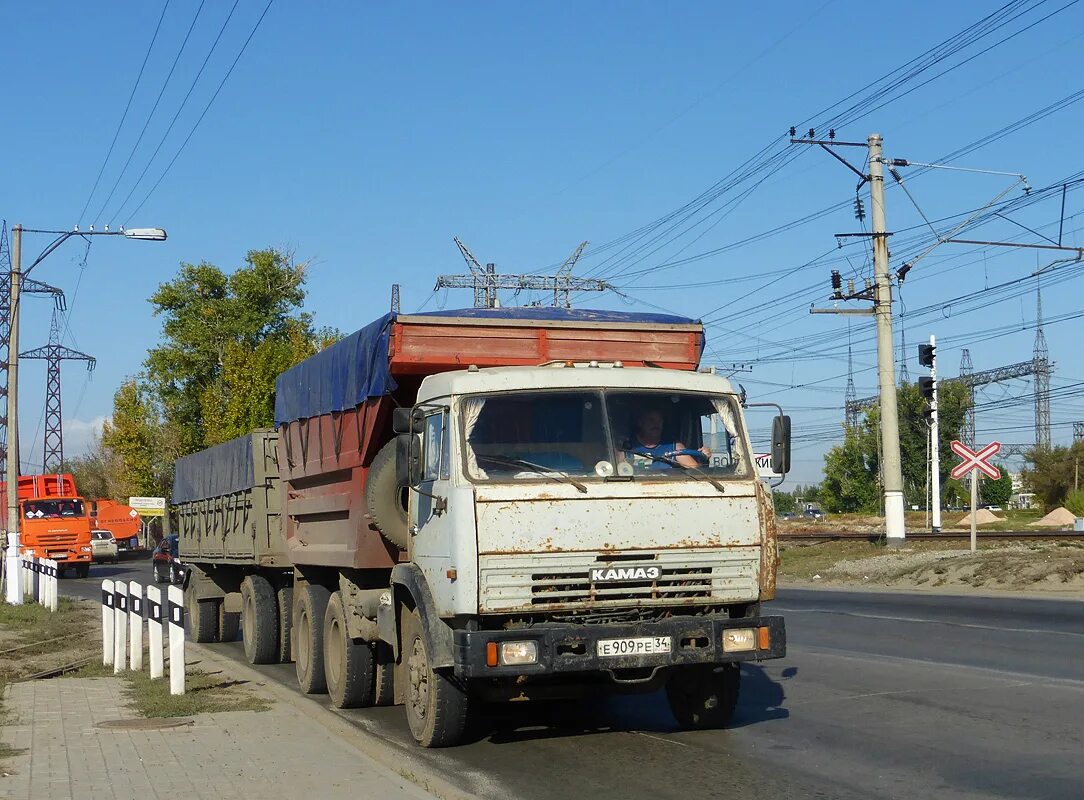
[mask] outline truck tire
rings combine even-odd
[[[453,682],[448,674],[434,670],[417,610],[402,610],[402,661],[405,697],[405,708],[408,725],[415,740],[424,747],[431,748],[453,746],[461,741],[467,729],[469,704],[469,694]]]
[[[241,624],[245,655],[251,664],[265,664],[277,662],[278,658],[279,623],[278,618],[278,602],[275,593],[267,579],[259,575],[248,575],[241,584],[242,606]]]
[[[281,586],[276,593],[278,609],[278,620],[279,626],[277,659],[279,663],[290,663],[293,659],[291,648],[293,593],[293,586]]]
[[[374,662],[374,675],[373,706],[387,706],[394,705],[394,686],[395,664],[394,655],[391,647],[385,642],[380,641],[372,643]]]
[[[81,563],[76,565],[75,570],[76,578],[85,578],[89,577],[90,571],[90,564],[86,563]]]
[[[324,586],[311,584],[300,589],[297,612],[293,634],[295,638],[296,658],[295,665],[299,686],[302,692],[309,694],[325,693],[327,689],[324,666],[323,625],[330,594]]]
[[[373,651],[368,642],[352,639],[349,635],[340,591],[335,591],[328,602],[323,622],[323,658],[326,683],[333,705],[338,708],[353,708],[372,705],[374,673]]]
[[[240,627],[240,612],[229,612],[225,611],[225,602],[221,600],[218,604],[218,625],[219,641],[226,643],[231,643],[236,641]]]
[[[189,622],[189,629],[192,640],[198,643],[209,643],[218,641],[219,601],[215,600],[196,600],[194,590],[187,592],[186,612]]]
[[[386,539],[405,551],[408,545],[408,529],[404,490],[397,485],[395,471],[396,442],[392,440],[383,446],[374,459],[370,466],[366,482],[366,499],[369,515],[372,522]]]
[[[673,671],[666,685],[666,694],[672,712],[679,725],[684,729],[711,729],[724,727],[730,720],[736,707],[740,686],[740,669],[738,664],[725,664],[720,670],[710,665],[679,667]]]

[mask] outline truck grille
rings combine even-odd
[[[47,534],[41,534],[37,537],[43,546],[60,546],[74,544],[78,542],[78,534],[74,533],[51,533]]]
[[[759,546],[751,546],[706,552],[702,550],[663,551],[630,556],[599,553],[554,553],[511,555],[486,555],[480,557],[480,604],[482,612],[622,608],[746,601],[757,597],[758,588]],[[604,566],[626,569],[659,568],[659,577],[628,580],[592,581],[591,569]]]

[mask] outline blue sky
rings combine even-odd
[[[724,4],[720,3],[456,4],[299,3],[277,0],[187,146],[129,224],[167,227],[171,238],[162,245],[100,237],[89,250],[71,240],[33,275],[65,288],[72,306],[67,344],[97,356],[98,368],[89,382],[80,364],[65,365],[64,405],[70,455],[110,410],[112,393],[121,379],[136,372],[161,329],[145,299],[186,260],[236,268],[249,248],[286,247],[311,264],[308,307],[321,323],[353,331],[387,308],[391,282],[403,284],[403,310],[469,305],[470,292],[431,294],[435,276],[464,268],[451,239],[456,235],[503,272],[533,271],[561,261],[582,239],[601,246],[687,203],[788,129],[994,10],[989,4],[915,2],[873,18],[851,3]],[[163,6],[158,0],[96,8],[80,3],[27,4],[16,15],[0,61],[9,86],[3,218],[37,229],[124,222],[178,150],[264,9],[264,0],[241,0],[156,159],[149,161],[234,4],[219,1],[172,0],[101,184],[87,203]],[[857,230],[852,211],[855,177],[824,153],[807,147],[726,215],[717,214],[657,251],[640,247],[619,267],[590,249],[576,272],[606,276],[626,295],[580,296],[578,306],[670,310],[711,321],[710,361],[756,361],[740,379],[754,398],[783,402],[795,415],[797,480],[813,481],[842,414],[848,328],[846,318],[808,315],[811,300],[827,306],[829,269],[860,276],[869,272],[860,240],[804,270],[785,273],[833,249],[833,233]],[[930,162],[1082,88],[1084,9],[1074,4],[1010,41],[840,129],[840,137],[860,141],[880,130],[890,156]],[[980,312],[985,297],[905,322],[911,378],[919,373],[913,346],[933,332],[948,342],[940,351],[943,372],[954,376],[965,343],[978,370],[1028,359],[1034,342],[1035,293],[1012,292]],[[964,293],[1025,276],[1054,255],[945,244],[909,274],[898,311],[934,306]],[[1022,174],[1038,189],[1076,172],[1084,104],[1076,104],[952,163]],[[931,221],[981,206],[1014,182],[1007,176],[941,171],[914,175],[910,193]],[[1055,373],[1054,440],[1067,441],[1084,408],[1073,388],[1082,373],[1078,320],[1047,326]],[[979,440],[1031,441],[1029,382],[994,385],[980,395]],[[1028,206],[968,238],[1039,241],[1014,223],[1056,235],[1060,200]],[[44,364],[24,367],[24,461],[40,461]],[[679,266],[657,266],[727,245],[843,201],[847,207],[760,241]],[[1067,265],[1043,297],[1048,319],[1079,310],[1076,265]],[[875,389],[869,323],[851,321],[857,391],[863,397]],[[21,339],[27,347],[46,342],[49,310],[44,299],[28,302]],[[923,224],[909,198],[894,188],[888,195],[889,228],[899,230]],[[1064,242],[1084,245],[1084,193],[1068,193]],[[193,19],[192,33],[127,171],[120,174]],[[1036,7],[986,44],[1066,5],[1049,1]],[[23,259],[33,258],[49,238],[27,235]],[[120,206],[149,160],[147,176]],[[1006,327],[992,339],[977,332]]]

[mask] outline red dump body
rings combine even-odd
[[[294,563],[345,568],[388,568],[407,556],[369,524],[364,489],[368,468],[381,447],[392,439],[391,410],[397,406],[413,406],[422,377],[467,367],[532,366],[557,361],[621,361],[626,365],[696,370],[703,346],[703,326],[692,320],[672,323],[628,317],[628,321],[588,318],[493,318],[450,315],[403,315],[391,322],[387,356],[390,375],[399,386],[392,394],[370,398],[347,410],[279,423],[278,458],[284,493],[285,530],[290,558]]]

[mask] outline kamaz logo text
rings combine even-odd
[[[590,572],[591,582],[631,581],[640,580],[657,580],[661,575],[661,568],[657,566],[643,567],[601,568],[592,568]]]

